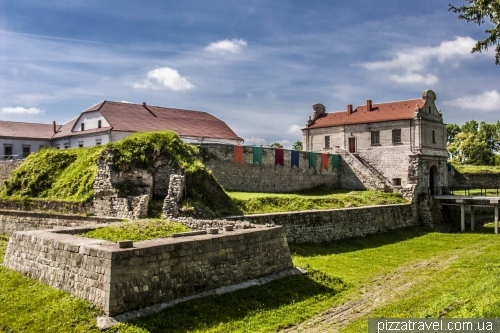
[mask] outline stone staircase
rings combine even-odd
[[[390,191],[386,184],[386,180],[382,177],[378,171],[377,171],[367,163],[366,164],[361,161],[359,156],[356,156],[342,149],[341,154],[343,160],[349,167],[349,172],[342,173],[342,177],[340,182],[341,188],[352,189],[363,189],[384,191],[386,190]]]
[[[358,154],[351,154],[359,161],[368,169],[369,169],[372,174],[382,183],[384,183],[385,190],[388,191],[392,191],[393,187],[391,182],[380,172],[375,168],[365,159]]]
[[[421,219],[423,224],[430,227],[436,231],[444,233],[449,233],[459,231],[460,229],[459,223],[456,223],[453,217],[449,206],[442,206],[437,203],[431,196],[424,194],[419,197],[419,203],[420,213]]]

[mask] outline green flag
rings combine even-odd
[[[262,147],[254,147],[253,152],[253,164],[257,163],[256,162],[260,164],[261,167],[262,165]]]
[[[311,167],[315,169],[316,169],[316,153],[314,152],[309,152],[309,168],[311,168]]]
[[[332,157],[332,170],[335,169],[339,169],[339,155],[337,154],[333,154]]]

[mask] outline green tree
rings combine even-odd
[[[302,151],[303,149],[303,145],[301,141],[300,140],[296,141],[292,146],[292,149],[295,150]]]
[[[458,18],[466,20],[468,22],[474,22],[479,26],[488,20],[494,25],[491,29],[485,29],[485,33],[489,36],[483,40],[477,42],[471,52],[480,52],[483,50],[488,50],[488,47],[496,45],[495,64],[500,65],[500,0],[465,0],[469,5],[463,5],[460,7],[456,7],[450,4],[449,6],[449,10],[458,13]]]
[[[273,143],[269,146],[272,148],[283,148],[283,145],[277,142]]]
[[[461,132],[477,134],[478,132],[479,125],[477,121],[473,119],[472,120],[466,121],[461,127]]]
[[[448,150],[452,157],[451,159],[452,163],[476,165],[495,165],[495,154],[490,150],[485,142],[480,140],[476,134],[469,132],[460,132],[455,137],[452,143],[448,145]]]
[[[480,124],[479,130],[477,136],[479,141],[485,142],[488,149],[494,153],[498,153],[500,148],[500,125],[499,127],[500,122],[497,122],[497,124],[487,124],[486,122],[482,121]]]
[[[446,128],[447,130],[447,143],[450,144],[454,139],[457,134],[461,132],[460,126],[454,123],[450,124],[447,124]]]

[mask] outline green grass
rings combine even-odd
[[[122,240],[142,241],[151,239],[167,237],[174,233],[189,231],[192,230],[181,224],[167,221],[160,219],[151,219],[147,220],[138,220],[130,222],[124,222],[101,228],[82,234],[83,237],[93,238],[112,241],[115,242]]]
[[[500,195],[500,189],[469,189],[465,190],[455,190],[453,191],[453,195],[477,195],[496,196]]]
[[[458,172],[462,174],[472,174],[485,173],[496,174],[500,174],[500,166],[483,166],[467,165],[453,164],[453,168]]]
[[[411,227],[384,233],[320,244],[296,244],[290,246],[295,265],[308,269],[310,274],[303,276],[294,276],[229,294],[212,296],[183,303],[156,315],[132,321],[114,328],[112,332],[271,332],[306,320],[323,311],[352,299],[363,297],[359,290],[381,286],[389,289],[376,297],[387,299],[384,303],[350,323],[342,332],[366,332],[367,317],[500,317],[500,237],[494,234],[490,224],[476,231],[459,234],[440,234],[421,227]],[[0,329],[9,332],[40,332],[44,331],[65,332],[97,332],[94,323],[95,310],[87,303],[28,279],[4,268],[0,268]],[[5,242],[5,238],[0,238],[0,252]],[[394,298],[390,295],[399,292]]]
[[[12,174],[9,179],[5,181],[5,185],[0,193],[0,197],[8,199],[39,198],[57,200],[78,201],[88,201],[92,199],[93,195],[93,185],[97,171],[96,161],[102,152],[103,147],[93,147],[67,150],[45,149],[29,155],[27,159]]]
[[[398,204],[407,202],[401,195],[394,193],[388,193],[377,191],[354,191],[336,190],[324,191],[316,189],[302,193],[291,194],[271,193],[235,192],[227,192],[235,203],[244,214],[250,214],[276,212],[296,211],[318,209],[331,209],[349,207],[355,207],[371,205]]]

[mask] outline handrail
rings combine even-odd
[[[23,159],[26,157],[18,153],[18,155],[0,155],[0,160],[16,160]]]

